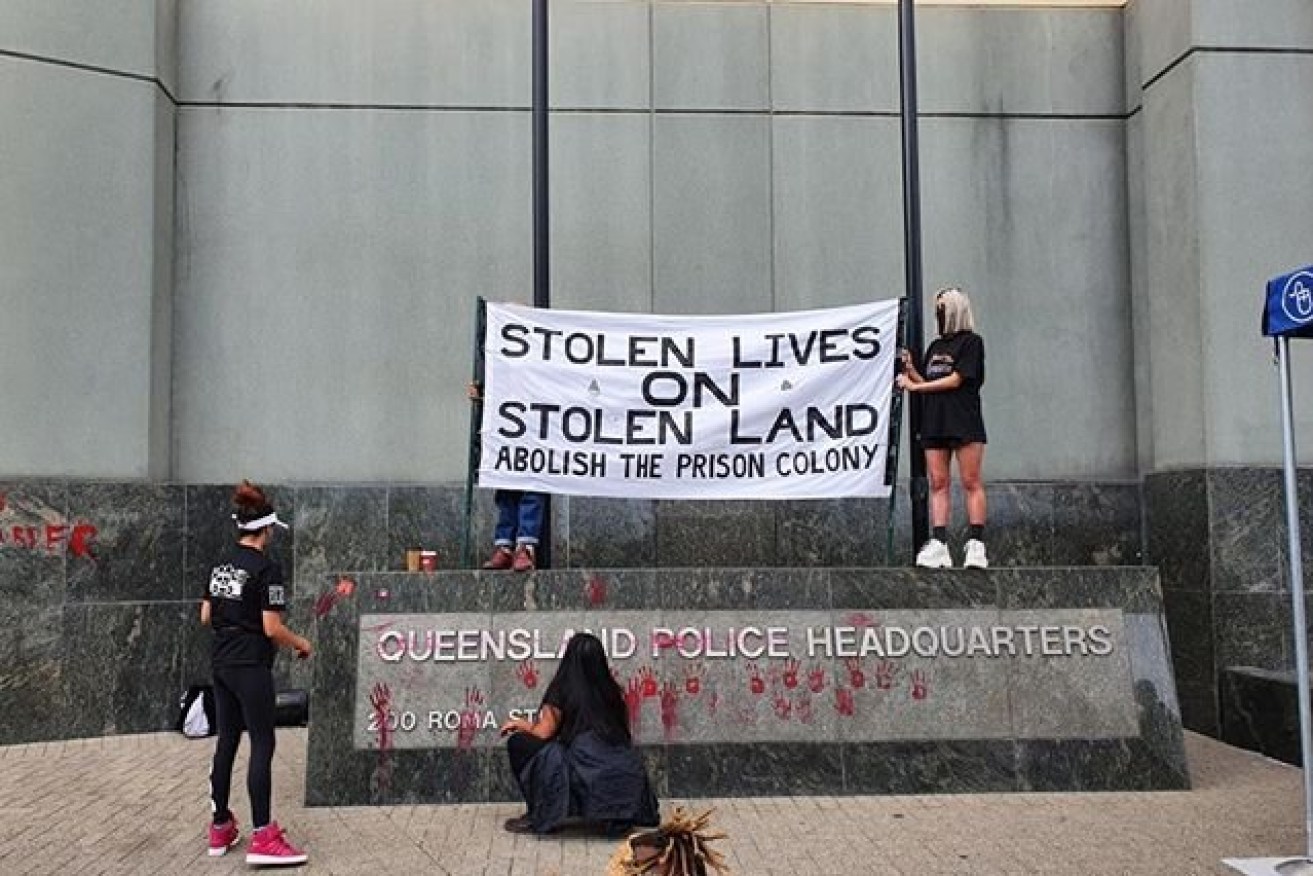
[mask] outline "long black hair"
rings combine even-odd
[[[605,741],[614,744],[631,744],[627,709],[620,686],[612,676],[601,640],[589,633],[581,632],[572,636],[555,674],[544,695],[543,702],[560,708],[561,718],[557,738],[567,744],[583,733],[591,731]]]

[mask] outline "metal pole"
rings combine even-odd
[[[1296,655],[1296,680],[1298,687],[1305,803],[1306,853],[1308,858],[1313,858],[1313,705],[1310,701],[1308,643],[1302,566],[1300,525],[1297,492],[1296,457],[1288,337],[1277,337],[1278,362],[1280,374],[1285,493],[1288,531],[1289,577],[1292,600]]]
[[[485,363],[486,303],[484,296],[478,296],[476,304],[475,331],[472,357],[473,367],[473,382],[479,389],[478,397],[472,400],[469,430],[469,449],[466,486],[464,497],[464,525],[462,541],[462,568],[469,569],[474,567],[472,531],[473,492],[481,457],[481,436]]]
[[[918,365],[924,347],[922,291],[922,264],[918,121],[914,0],[899,0],[900,31],[899,40],[901,100],[906,295],[908,299],[907,330],[908,347]],[[912,548],[915,553],[929,538],[928,493],[924,452],[921,442],[921,398],[912,393],[909,399],[910,463],[909,485],[911,494]]]
[[[532,13],[532,165],[534,256],[534,307],[550,308],[549,191],[549,146],[548,69],[549,57],[548,0],[533,0]],[[552,520],[551,495],[543,494],[543,526],[537,559],[538,567],[551,568]]]

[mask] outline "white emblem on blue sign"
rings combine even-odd
[[[1299,272],[1288,278],[1282,296],[1282,308],[1287,317],[1295,323],[1303,324],[1313,321],[1313,273],[1305,272]]]

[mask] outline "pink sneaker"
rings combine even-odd
[[[308,856],[287,842],[283,831],[276,822],[271,822],[267,827],[253,832],[246,857],[246,863],[254,865],[286,865],[306,863]]]
[[[229,819],[225,824],[217,825],[211,823],[209,830],[209,841],[208,854],[212,857],[222,856],[239,841],[240,835],[236,817],[231,814]]]

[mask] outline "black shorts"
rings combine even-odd
[[[982,434],[959,437],[923,437],[921,442],[924,449],[944,450],[942,449],[957,450],[963,446],[975,443],[986,444],[986,437]]]

